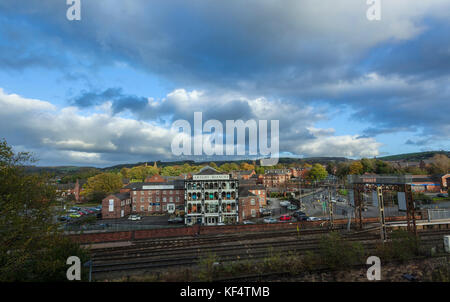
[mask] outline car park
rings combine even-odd
[[[130,220],[134,221],[141,220],[141,217],[138,215],[131,215],[127,218]]]
[[[271,217],[266,217],[268,218],[264,218],[264,223],[276,223],[279,222],[275,219]]]
[[[171,224],[173,224],[184,223],[184,219],[181,217],[176,217],[168,219],[168,223]]]

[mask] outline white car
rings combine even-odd
[[[281,201],[280,204],[280,206],[285,207],[287,207],[291,205],[292,204],[288,201]]]
[[[308,216],[307,221],[320,221],[321,219],[317,217],[309,217]]]
[[[247,220],[243,221],[243,224],[246,225],[251,224],[255,224],[255,222]]]
[[[141,217],[137,215],[130,215],[128,219],[133,221],[140,220],[141,220]]]

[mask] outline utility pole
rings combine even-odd
[[[387,236],[385,220],[384,205],[384,201],[382,192],[382,188],[381,186],[377,186],[377,196],[379,209],[379,213],[381,226],[381,239],[383,243],[387,240]]]
[[[329,190],[329,201],[328,199],[329,207],[330,223],[331,228],[334,228],[334,224],[333,209],[333,202],[331,200],[331,190]]]

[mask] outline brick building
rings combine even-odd
[[[280,187],[290,179],[290,175],[289,174],[272,172],[271,173],[267,173],[263,175],[263,185],[267,188],[269,188]]]
[[[247,219],[256,218],[260,217],[260,201],[258,196],[245,189],[240,189],[239,192],[239,221],[242,221]]]
[[[252,185],[245,184],[240,182],[239,189],[239,197],[245,191],[249,192],[253,194],[258,197],[258,205],[261,209],[261,207],[266,207],[267,203],[267,193],[266,188],[262,185],[250,184]]]
[[[131,212],[131,206],[132,206],[130,197],[129,193],[116,193],[118,194],[113,194],[106,197],[102,200],[102,219],[116,219],[128,216]]]
[[[149,182],[130,183],[125,189],[128,190],[132,201],[132,212],[137,214],[146,215],[160,213],[173,213],[176,207],[184,204],[184,180],[180,180],[178,179],[170,181],[166,181],[163,177],[156,175],[151,178],[147,179]]]
[[[412,191],[417,192],[441,192],[441,183],[442,179],[440,177],[428,175],[413,175],[412,178]]]

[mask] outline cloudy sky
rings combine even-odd
[[[18,151],[32,151],[40,160],[39,165],[81,165],[104,166],[129,162],[178,159],[171,153],[171,142],[175,134],[170,125],[177,119],[193,120],[193,112],[203,112],[203,120],[280,120],[280,150],[283,156],[342,156],[355,158],[450,148],[450,0],[381,0],[381,21],[368,21],[366,0],[244,0],[210,1],[82,0],[81,21],[67,21],[67,0],[1,0],[0,5],[0,135]]]

